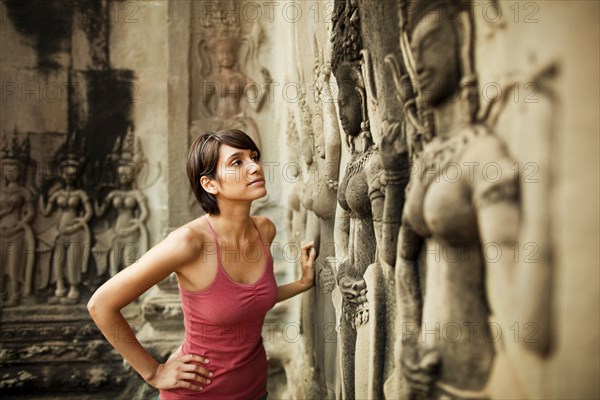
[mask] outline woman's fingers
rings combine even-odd
[[[211,383],[211,380],[197,375],[191,372],[181,373],[180,378],[182,380],[199,382],[200,383],[207,384]]]
[[[208,364],[209,360],[205,357],[200,356],[195,354],[188,354],[181,357],[180,356],[180,360],[184,362],[184,363],[197,362],[204,364]]]
[[[188,381],[183,380],[179,380],[176,387],[189,389],[195,391],[202,391],[203,389],[203,387],[201,386]]]
[[[302,259],[305,263],[311,260],[315,261],[314,260],[316,256],[316,250],[314,250],[314,243],[312,240],[311,242],[305,243],[301,248],[301,253]]]
[[[183,371],[196,373],[196,374],[207,377],[212,377],[213,373],[209,370],[197,364],[189,363],[184,363]]]

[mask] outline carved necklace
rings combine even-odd
[[[347,179],[364,169],[364,166],[369,158],[376,150],[376,146],[371,145],[367,150],[361,153],[356,152],[352,156],[352,158],[346,169],[346,173]]]
[[[457,155],[462,151],[473,138],[479,134],[479,128],[470,126],[464,129],[457,135],[446,140],[432,141],[427,144],[423,153],[422,163],[423,169],[421,175],[421,179],[429,185],[446,164],[455,159]],[[429,173],[433,171],[434,173]]]

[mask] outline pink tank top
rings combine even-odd
[[[212,235],[217,251],[218,265],[216,277],[209,287],[200,291],[190,291],[179,287],[183,310],[185,333],[181,355],[192,353],[207,357],[210,361],[206,367],[214,373],[211,384],[201,384],[204,388],[200,393],[185,389],[162,390],[159,395],[162,400],[197,399],[232,400],[236,399],[253,400],[261,398],[266,392],[268,365],[261,334],[265,315],[276,303],[277,290],[271,254],[255,224],[262,244],[262,249],[265,259],[264,272],[254,284],[244,284],[236,282],[227,274],[222,265],[217,236],[207,217],[204,217]]]

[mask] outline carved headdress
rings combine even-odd
[[[355,85],[356,90],[361,99],[361,112],[362,116],[361,131],[361,135],[366,138],[368,142],[372,142],[369,127],[369,122],[367,108],[367,99],[366,88],[361,65],[363,44],[362,43],[359,9],[357,2],[350,0],[336,0],[334,4],[334,13],[332,19],[333,30],[331,38],[332,44],[332,69],[339,86],[343,82],[349,82]]]
[[[141,147],[138,138],[134,136],[132,127],[130,126],[127,131],[126,135],[123,138],[119,137],[115,143],[111,156],[111,157],[117,164],[119,166],[125,165],[134,167],[136,172],[139,172],[143,163],[143,156],[141,152]]]
[[[56,157],[56,162],[60,168],[71,166],[79,168],[85,163],[86,159],[84,155],[82,150],[84,147],[84,139],[77,143],[76,136],[73,132],[67,135],[67,139],[65,143],[59,151]]]
[[[201,19],[200,26],[200,30],[202,35],[205,39],[209,49],[213,49],[216,44],[225,42],[229,43],[233,46],[240,47],[242,40],[241,33],[241,26],[238,11],[235,3],[218,3],[218,9],[213,12],[209,13]]]
[[[30,145],[29,138],[27,137],[23,139],[19,143],[17,130],[15,130],[12,135],[11,139],[9,141],[5,136],[1,152],[1,161],[2,165],[9,164],[15,164],[21,166],[21,167],[27,165],[30,159],[29,157],[30,151]]]

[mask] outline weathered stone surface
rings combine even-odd
[[[6,398],[60,399],[155,398],[157,392],[124,366],[90,321],[83,303],[103,281],[144,253],[140,241],[146,228],[148,246],[201,213],[191,205],[185,164],[191,126],[200,129],[236,122],[259,135],[270,197],[252,209],[273,219],[279,231],[273,247],[277,278],[282,284],[297,276],[298,261],[290,247],[317,238],[317,286],[305,295],[278,306],[267,315],[263,335],[270,362],[269,393],[272,398],[405,398],[412,394],[423,397],[556,398],[598,398],[598,322],[598,214],[598,139],[598,4],[594,2],[402,1],[347,0],[304,2],[198,1],[4,1],[0,2],[0,79],[2,87],[0,130],[9,143],[14,131],[20,144],[29,141],[28,160],[15,164],[13,155],[2,153],[2,221],[0,389]],[[141,342],[161,362],[182,342],[183,330],[176,279],[172,275],[125,311]],[[90,235],[78,237],[69,261],[56,259],[62,219],[73,221],[84,220]],[[116,168],[128,129],[145,158],[134,172]],[[67,140],[86,157],[78,159],[79,175],[66,189]],[[233,62],[227,63],[215,42],[233,43]],[[218,8],[229,11],[230,32],[220,31]],[[118,241],[119,219],[139,227]],[[248,84],[262,91],[262,104],[239,90]],[[131,213],[108,198],[111,194],[137,204]],[[47,305],[57,290],[74,305]],[[78,205],[58,205],[60,193],[79,198]],[[40,195],[55,209],[44,218],[38,204]],[[87,216],[85,201],[106,211]],[[425,389],[408,383],[414,377],[426,382]],[[229,76],[239,86],[222,91]],[[476,189],[474,173],[489,189]],[[216,91],[206,96],[207,82],[217,85]],[[467,261],[455,259],[458,253],[476,257]],[[520,218],[500,217],[517,210]],[[494,178],[498,169],[509,182]],[[498,145],[487,148],[481,136]]]

